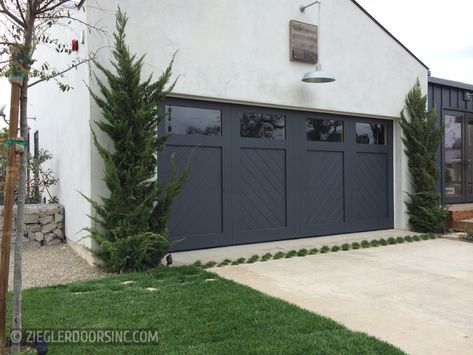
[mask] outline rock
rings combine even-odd
[[[46,213],[48,211],[48,207],[47,205],[43,205],[39,207],[39,209],[40,213]]]
[[[25,214],[24,217],[24,223],[28,224],[32,224],[40,222],[39,221],[39,215],[37,214]]]
[[[35,239],[38,241],[43,241],[44,239],[44,234],[40,232],[36,232],[35,235]]]
[[[64,236],[64,232],[60,229],[56,229],[55,228],[54,233],[58,238],[62,239]]]
[[[61,207],[58,205],[44,205],[39,208],[40,214],[45,216],[48,215],[53,215],[60,212],[61,211]]]
[[[33,233],[41,231],[41,225],[37,224],[35,224],[27,226],[27,229],[28,231]]]
[[[53,240],[54,239],[56,239],[56,235],[53,233],[49,233],[45,234],[44,240],[47,242],[49,242]]]
[[[38,213],[38,209],[34,207],[25,206],[24,213],[25,215],[36,214]]]
[[[48,233],[52,231],[57,228],[57,224],[53,222],[42,226],[41,231],[43,233]]]
[[[39,219],[39,222],[43,225],[53,222],[53,216],[45,216],[47,217],[43,217]]]
[[[58,204],[30,204],[25,206],[24,223],[24,239],[25,243],[29,242],[51,244],[56,244],[60,243],[64,237],[64,209],[62,205]],[[12,242],[16,237],[15,223],[16,219],[16,208],[14,208],[14,215],[12,219],[12,229],[11,236]],[[0,239],[1,237],[1,230],[3,226],[3,218],[0,217]],[[0,215],[3,215],[3,207],[0,205]]]

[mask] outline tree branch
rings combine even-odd
[[[21,8],[21,4],[20,6],[19,0],[16,0],[17,8],[23,22],[24,23],[26,24],[26,22],[23,12]]]
[[[73,1],[71,0],[62,0],[57,3],[54,5],[50,6],[53,2],[53,0],[49,1],[44,5],[45,6],[39,8],[36,13],[36,14],[40,14],[50,12],[63,5],[68,2]],[[51,7],[48,7],[49,6]]]
[[[19,43],[4,41],[6,42],[0,41],[0,45],[14,46],[18,46],[19,44]]]
[[[96,57],[96,53],[93,53],[89,58],[80,60],[74,64],[67,68],[61,71],[37,80],[29,84],[28,87],[31,87],[45,81],[49,81],[49,80],[57,78],[59,76],[61,76],[66,73],[73,69],[74,69],[83,64],[89,62],[94,61]]]
[[[4,0],[0,0],[0,8],[2,9],[0,12],[0,13],[4,13],[6,15],[12,20],[17,23],[17,24],[23,28],[25,28],[25,23],[23,22],[16,16],[11,12],[5,4],[5,2]]]
[[[59,15],[43,16],[38,16],[37,19],[48,20],[54,20],[65,19],[79,23],[85,26],[89,29],[91,29],[102,33],[106,33],[106,31],[102,28],[101,28],[96,25],[91,24],[85,21],[77,19],[78,18],[71,17],[67,15],[61,15],[57,14]]]

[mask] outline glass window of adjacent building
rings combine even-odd
[[[344,142],[344,125],[343,121],[339,120],[330,120],[310,118],[306,120],[306,139],[310,141],[329,142]]]
[[[220,110],[167,105],[165,106],[166,116],[166,132],[177,134],[192,135],[222,136],[222,116]]]
[[[356,142],[360,144],[370,144],[385,145],[387,142],[387,132],[386,128],[384,124],[376,123],[370,123],[356,122]]]
[[[240,136],[247,138],[258,138],[267,139],[284,140],[286,133],[285,129],[286,121],[286,116],[277,114],[266,114],[248,113],[244,113],[240,118]]]

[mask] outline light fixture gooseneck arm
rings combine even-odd
[[[305,5],[301,5],[300,7],[300,11],[303,12],[305,11],[305,9],[316,4],[320,4],[320,0],[316,1],[315,1],[309,4],[304,6]]]

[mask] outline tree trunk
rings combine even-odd
[[[12,330],[22,333],[22,257],[23,249],[24,223],[24,214],[26,193],[27,159],[29,153],[26,148],[20,156],[17,202],[16,225],[16,241],[14,249],[14,267],[13,290],[13,319]],[[24,69],[29,73],[31,66],[31,61],[34,51],[33,43],[34,23],[34,10],[28,7],[27,14],[27,18],[29,18],[29,25],[25,30],[24,46],[25,58]],[[27,74],[24,79],[20,94],[20,136],[26,141],[28,138],[28,124],[27,120],[28,106],[28,88],[29,78]],[[12,342],[12,354],[20,353],[21,349],[21,342]]]
[[[2,235],[1,244],[0,273],[0,354],[5,354],[6,332],[6,311],[9,271],[10,259],[10,244],[12,217],[13,213],[14,193],[18,171],[15,148],[14,146],[8,144],[8,163],[6,177],[4,199],[4,210]],[[16,138],[18,130],[18,117],[19,105],[20,87],[16,84],[12,83],[11,88],[11,97],[9,129],[9,138]]]
[[[21,295],[22,289],[22,254],[23,248],[24,222],[24,214],[26,191],[27,159],[27,150],[20,156],[20,159],[17,203],[16,226],[16,240],[14,250],[14,268],[13,291],[14,298],[13,303],[13,323],[12,327],[13,331],[22,332],[22,299]],[[28,78],[25,77],[23,87],[21,88],[20,101],[20,136],[26,140],[28,137],[27,110]],[[20,353],[21,349],[21,342],[12,342],[12,353]]]

